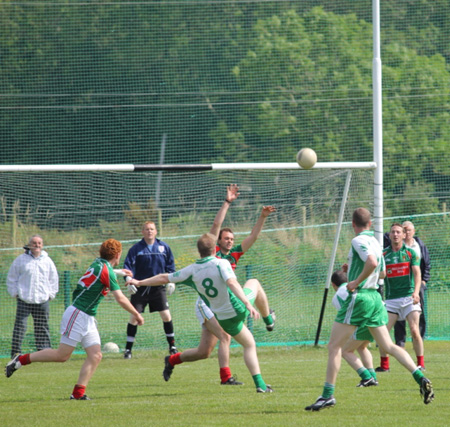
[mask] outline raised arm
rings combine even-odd
[[[251,232],[249,236],[243,240],[241,244],[243,252],[246,252],[254,244],[258,237],[263,227],[267,217],[272,213],[276,211],[276,208],[273,206],[264,206],[262,209],[261,214]]]
[[[217,213],[212,226],[209,232],[218,238],[219,232],[228,210],[232,202],[238,198],[239,194],[239,187],[235,184],[230,184],[227,188],[227,194],[222,206]]]

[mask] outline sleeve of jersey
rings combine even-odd
[[[112,269],[105,264],[102,269],[100,279],[101,283],[112,291],[120,290],[120,288],[117,282],[116,276]]]
[[[176,283],[183,283],[187,281],[192,275],[192,266],[190,265],[178,271],[172,272],[174,273],[169,273],[168,276],[169,282]]]
[[[339,302],[337,294],[335,294],[332,299],[332,304],[338,311],[341,307],[340,302]]]
[[[341,308],[342,302],[346,300],[348,296],[348,292],[346,288],[346,285],[341,285],[336,292],[334,296],[333,295],[332,303],[335,308],[339,310]]]
[[[420,266],[420,259],[415,250],[411,249],[412,256],[412,260],[411,264],[415,266]]]
[[[358,254],[360,258],[363,262],[365,262],[370,254],[372,254],[371,248],[370,247],[367,241],[361,236],[358,236],[353,239],[352,244],[354,249]]]
[[[221,259],[218,265],[220,273],[223,279],[226,281],[231,278],[236,278],[236,276],[232,268],[230,263],[227,260]]]

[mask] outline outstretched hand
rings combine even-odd
[[[261,215],[265,217],[269,216],[271,213],[276,211],[276,208],[273,206],[263,206],[262,210]]]
[[[239,188],[237,184],[229,184],[231,185],[227,186],[227,195],[226,200],[229,200],[227,201],[232,202],[237,199],[240,194],[239,192]]]
[[[127,280],[127,284],[128,286],[133,285],[137,287],[139,287],[139,281],[133,278],[131,280]]]

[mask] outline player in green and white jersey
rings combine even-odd
[[[356,236],[353,240],[349,254],[347,288],[350,293],[338,313],[332,328],[328,349],[328,361],[326,379],[322,394],[314,403],[304,408],[312,412],[336,405],[336,400],[333,396],[338,373],[340,368],[342,349],[357,328],[367,326],[376,341],[387,353],[392,355],[407,369],[411,372],[415,380],[420,386],[420,392],[426,405],[434,399],[434,393],[431,383],[416,366],[407,352],[402,348],[393,343],[386,326],[388,316],[380,295],[377,290],[378,277],[384,277],[384,272],[380,275],[382,263],[381,259],[382,253],[381,247],[370,230],[371,224],[370,212],[364,208],[358,208],[353,212],[352,225]]]
[[[133,279],[128,283],[137,286],[156,286],[172,282],[186,285],[194,289],[213,312],[220,326],[238,342],[244,349],[244,361],[252,376],[258,393],[273,392],[271,386],[265,383],[261,375],[254,337],[245,325],[245,321],[249,315],[257,319],[259,314],[252,305],[258,296],[258,289],[249,284],[242,288],[238,282],[229,262],[215,257],[215,236],[208,233],[200,237],[197,243],[198,250],[201,258],[196,262],[176,272],[168,274],[160,274],[151,278],[140,281]],[[166,356],[166,372],[170,376],[173,366],[167,362],[170,356]]]
[[[422,310],[420,303],[421,277],[420,262],[420,258],[414,250],[406,246],[404,242],[405,234],[402,224],[398,223],[391,224],[389,236],[391,241],[391,245],[383,250],[383,254],[386,265],[385,292],[385,302],[389,317],[388,326],[389,332],[398,320],[407,320],[410,328],[413,345],[417,360],[417,364],[421,369],[425,369],[424,360],[424,349],[423,340],[420,333],[419,323]],[[389,361],[389,356],[380,348],[381,363],[376,372],[386,372],[390,370]]]
[[[87,358],[81,368],[77,383],[74,388],[70,399],[81,400],[90,400],[85,393],[86,387],[102,358],[100,337],[95,318],[99,304],[107,294],[111,291],[118,304],[134,316],[139,325],[143,324],[144,320],[120,289],[117,280],[113,267],[118,265],[122,252],[122,246],[120,242],[111,238],[102,243],[100,250],[100,257],[93,262],[79,281],[73,295],[73,303],[65,310],[61,323],[61,339],[58,349],[47,349],[14,357],[5,367],[5,373],[8,378],[19,368],[34,362],[67,362],[79,342],[86,351]],[[128,270],[123,270],[124,274],[129,275],[133,274]]]
[[[163,376],[165,381],[169,381],[173,369],[176,365],[186,362],[192,362],[208,358],[218,342],[218,356],[220,380],[220,385],[244,385],[231,374],[230,365],[229,349],[231,342],[231,337],[222,328],[211,310],[199,296],[195,303],[195,311],[202,329],[199,345],[195,348],[186,349],[182,352],[171,355],[167,361],[165,357]],[[258,237],[268,215],[276,210],[271,206],[263,207],[261,214],[250,234],[240,245],[234,245],[234,235],[230,229],[223,229],[222,239],[218,238],[224,220],[230,206],[239,197],[239,186],[231,183],[227,188],[226,197],[213,222],[210,232],[215,236],[218,243],[216,247],[216,257],[228,260],[234,272],[237,263],[242,255],[249,250]],[[246,281],[244,287],[253,288],[257,295],[254,304],[261,315],[268,331],[272,331],[274,327],[275,313],[270,309],[267,297],[261,284],[257,279],[252,278]]]
[[[373,367],[373,358],[368,346],[374,340],[367,327],[358,327],[354,333],[347,342],[342,349],[342,356],[353,369],[357,372],[361,379],[357,387],[362,387],[377,386],[378,384],[376,373]],[[347,287],[347,274],[342,270],[336,270],[331,277],[331,284],[336,292],[332,299],[332,305],[339,311],[349,294]],[[355,351],[358,351],[360,358],[356,357]]]
[[[174,367],[179,364],[186,362],[193,362],[209,358],[212,352],[218,343],[218,349],[217,353],[219,365],[220,385],[244,385],[231,374],[229,349],[231,342],[231,336],[225,332],[218,322],[213,313],[198,295],[195,305],[195,312],[201,326],[201,334],[200,341],[197,347],[188,349],[170,356],[168,360],[164,360],[164,366],[163,376],[165,381],[169,381],[171,375]],[[226,189],[226,197],[213,222],[210,233],[217,236],[230,206],[239,196],[239,187],[235,184],[229,184]],[[258,295],[262,294],[258,291]]]

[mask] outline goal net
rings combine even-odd
[[[34,233],[44,238],[44,248],[56,264],[60,283],[58,295],[50,304],[50,329],[53,348],[59,344],[59,323],[79,279],[97,255],[101,242],[109,238],[120,240],[124,246],[123,261],[129,248],[142,238],[141,228],[144,221],[151,220],[157,224],[159,238],[169,244],[174,254],[177,270],[197,260],[196,242],[199,236],[210,229],[214,218],[226,195],[226,186],[233,182],[240,186],[240,196],[231,206],[223,225],[233,229],[236,243],[240,243],[251,231],[264,205],[274,205],[278,210],[269,216],[257,241],[241,259],[236,270],[239,282],[243,285],[248,278],[258,278],[267,292],[271,308],[275,310],[277,318],[275,330],[268,334],[262,320],[251,322],[250,326],[259,345],[297,345],[314,341],[346,179],[351,172],[349,193],[334,267],[339,267],[346,259],[352,232],[350,221],[352,210],[359,206],[373,207],[373,171],[358,169],[269,170],[244,170],[121,172],[1,172],[0,201],[1,280],[4,284],[12,261],[23,252],[22,247]],[[201,330],[194,311],[195,291],[180,284],[174,294],[168,297],[174,325],[177,347],[184,349],[197,346]],[[102,343],[112,341],[124,348],[129,315],[109,296],[100,304],[97,317]],[[145,312],[145,326],[138,328],[134,350],[167,348],[167,343],[159,314]],[[2,306],[0,313],[0,347],[5,355],[10,353],[17,303],[7,292],[6,286],[1,286],[0,291]],[[35,351],[33,323],[30,317],[21,352]],[[327,338],[335,311],[331,308],[326,310],[321,335]],[[119,282],[126,294],[123,278]]]

